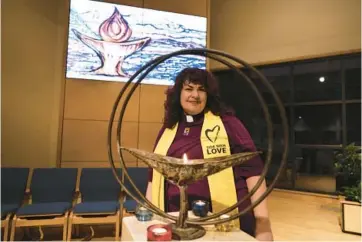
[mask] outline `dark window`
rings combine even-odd
[[[295,189],[300,190],[315,192],[331,193],[335,193],[336,184],[334,172],[334,165],[333,161],[335,153],[338,150],[332,149],[301,148],[301,159],[297,159],[297,174],[295,184]]]
[[[300,155],[301,159],[298,165],[297,170],[298,173],[305,174],[332,175],[334,171],[334,153],[337,150],[329,149],[303,148],[302,147],[299,155]]]
[[[287,156],[287,164],[277,183],[276,187],[321,192],[334,193],[336,188],[333,160],[335,151],[344,145],[352,143],[361,146],[361,55],[357,54],[345,55],[260,66],[255,66],[267,79],[278,95],[285,108],[289,129],[289,152]],[[250,84],[231,70],[215,72],[220,79],[221,99],[234,108],[237,116],[244,124],[250,133],[258,150],[262,151],[262,156],[265,161],[268,149],[267,122],[263,113],[262,106]],[[279,111],[272,94],[258,75],[242,68],[246,75],[250,78],[265,101],[271,116],[273,138],[273,149],[271,165],[267,173],[267,183],[271,181],[276,175],[282,159],[284,145],[283,130]],[[342,111],[345,106],[345,115]]]
[[[354,103],[352,104],[347,104],[346,107],[346,118],[347,138],[347,142],[348,144],[353,142],[356,144],[361,145],[361,103]]]
[[[342,143],[342,132],[341,111],[341,107],[340,103],[335,105],[317,105],[299,106],[295,107],[294,125],[292,128],[295,134],[295,143],[298,144],[334,144],[334,145]]]
[[[346,98],[347,100],[356,99],[360,99],[361,97],[361,61],[360,57],[353,59],[349,59],[345,61],[345,75],[346,85],[345,83],[346,91]]]
[[[291,102],[291,68],[288,66],[284,66],[280,67],[275,67],[263,68],[261,71],[266,77],[275,90],[277,94],[283,103],[287,103]],[[264,85],[261,85],[261,91],[263,96],[265,100],[268,104],[275,104],[275,100],[273,96],[271,91]]]
[[[340,65],[340,61],[331,61],[325,60],[327,61],[297,64],[294,69],[294,77],[295,99],[296,102],[329,101],[332,100],[340,100],[342,96],[342,91]]]

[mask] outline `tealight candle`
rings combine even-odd
[[[164,234],[168,231],[166,229],[162,228],[156,228],[152,230],[153,234],[159,236]]]
[[[209,203],[207,201],[201,200],[197,200],[192,203],[192,210],[195,216],[202,217],[206,217],[209,210]]]
[[[196,204],[201,206],[206,204],[205,203],[205,202],[200,200],[195,202]]]
[[[156,225],[152,225],[147,228],[147,240],[150,241],[171,241],[172,237],[172,233],[171,229],[169,225],[161,224],[154,224]]]
[[[150,221],[152,219],[153,215],[151,211],[150,211],[146,208],[142,206],[138,205],[136,209],[136,210],[135,214],[138,221]]]
[[[219,231],[224,232],[228,232],[232,230],[234,226],[234,222],[233,221],[230,221],[222,223],[218,224],[215,224],[216,230]],[[225,219],[230,218],[230,216],[226,214],[222,214],[224,215],[219,216],[220,221],[221,219]]]
[[[224,214],[220,216],[220,219],[225,219],[231,217],[229,215],[225,214]]]

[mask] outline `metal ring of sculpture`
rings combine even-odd
[[[150,72],[159,64],[172,57],[180,55],[197,55],[211,58],[220,62],[230,67],[245,79],[251,86],[255,92],[258,99],[261,104],[267,124],[268,138],[268,151],[265,166],[259,180],[249,194],[232,206],[212,215],[198,219],[190,219],[186,220],[186,224],[205,225],[216,224],[234,220],[257,206],[273,189],[285,165],[288,149],[288,128],[286,114],[282,103],[271,84],[268,81],[263,74],[247,63],[229,54],[215,50],[198,48],[200,49],[190,49],[177,51],[166,55],[160,56],[149,62],[136,72],[123,87],[118,96],[114,104],[111,115],[108,128],[108,151],[109,161],[115,176],[122,188],[130,197],[143,206],[149,209],[153,212],[172,221],[176,221],[177,217],[164,212],[150,202],[138,189],[128,174],[121,150],[121,126],[126,107],[133,93],[137,87],[147,75]],[[244,201],[252,196],[261,185],[265,177],[271,162],[273,138],[272,131],[272,125],[268,109],[263,98],[253,82],[237,67],[218,57],[219,56],[225,57],[232,60],[254,72],[273,95],[280,113],[283,128],[284,140],[284,149],[280,166],[274,179],[270,184],[265,192],[253,203],[244,210],[225,219],[205,222],[206,221],[226,213],[234,209]],[[136,78],[141,72],[144,72],[138,80],[134,83],[125,100],[119,115],[117,131],[117,147],[119,154],[120,162],[123,172],[121,178],[117,172],[113,161],[112,144],[112,129],[116,111],[121,99],[128,87]],[[139,196],[145,202],[142,202],[128,190],[124,183],[124,175],[128,179],[130,184]]]
[[[154,67],[152,69],[150,68],[139,80],[136,84],[137,84],[141,82],[142,80],[156,65],[160,63],[166,59],[170,58],[175,55],[176,55],[178,54],[176,52],[168,55],[162,56],[154,61],[155,63],[158,59],[158,63],[156,63],[157,64],[152,66]],[[125,106],[124,105],[120,115],[118,134],[118,143],[120,143],[120,133],[121,121],[125,110]],[[203,52],[198,55],[202,55],[205,56],[205,51],[210,51],[215,53],[219,51],[208,50],[206,49],[195,49],[193,50],[198,50]],[[138,85],[135,85],[133,89],[134,90],[131,90],[129,95],[128,97],[128,101],[126,98],[125,105],[126,105],[133,92],[137,86]],[[123,92],[124,92],[127,87],[125,86],[119,96],[119,100],[117,101],[115,106],[118,106],[118,104]],[[269,157],[266,165],[265,170],[267,170],[268,163],[270,163],[270,159],[271,149],[269,149]],[[196,54],[192,52],[191,51],[191,50],[186,51],[187,52],[189,51],[191,52],[189,53],[184,53],[186,52],[185,51],[181,51],[178,55],[184,54]],[[137,75],[137,73],[135,73],[135,74],[130,80],[127,84],[128,84],[134,80]],[[149,65],[144,66],[144,69],[151,65],[152,64],[154,64],[153,62],[149,63],[147,64]],[[122,155],[120,152],[121,163],[123,163],[123,160]],[[218,59],[213,56],[213,57],[209,55],[208,57],[212,58],[213,59]],[[271,146],[270,143],[271,145],[272,140],[270,139],[269,139],[271,142],[269,142],[269,146]],[[171,218],[175,219],[176,217],[169,216],[169,218]],[[257,184],[255,189],[252,190],[256,190],[258,186],[258,184]],[[139,69],[139,73],[144,70]],[[276,177],[275,180],[277,180],[279,172]],[[251,196],[253,193],[251,190],[251,194],[247,198]],[[131,195],[133,194],[128,194],[133,198],[135,198]],[[125,188],[126,192],[129,193],[127,190],[127,188]],[[282,163],[280,170],[281,170],[283,165]],[[247,211],[250,209],[248,208],[245,210]],[[232,65],[228,64],[226,65],[230,66]],[[113,116],[112,121],[114,117],[114,115],[111,115]],[[117,177],[118,179],[116,180],[121,180]],[[256,203],[253,207],[257,205]],[[269,187],[272,188],[272,185]],[[282,112],[284,111],[282,108]],[[112,165],[114,165],[113,163],[112,161]],[[136,201],[139,199],[135,199]],[[142,197],[142,194],[138,194],[141,195]],[[261,200],[265,199],[263,198],[264,199],[259,199]],[[237,70],[238,72],[240,71],[238,70]],[[265,105],[263,106],[264,108],[265,106]],[[132,181],[129,182],[132,183]],[[137,191],[138,193],[140,192],[138,191]],[[166,58],[161,58],[164,57]],[[264,109],[265,112],[265,107]],[[128,175],[127,173],[126,176]],[[273,184],[276,182],[272,183]],[[147,199],[146,202],[147,204]],[[232,206],[235,207],[237,206]],[[206,220],[208,219],[203,219]]]

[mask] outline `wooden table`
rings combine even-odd
[[[154,215],[153,220],[145,222],[138,221],[135,216],[123,217],[121,241],[147,241],[147,227],[154,224],[165,224],[170,222],[169,220],[161,217],[157,215]],[[257,241],[255,238],[237,228],[229,232],[222,232],[216,231],[214,225],[204,226],[206,233],[203,237],[192,241]],[[190,210],[189,215],[190,218],[195,217]],[[177,216],[178,212],[171,213],[171,215]]]

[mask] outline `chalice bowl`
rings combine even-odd
[[[137,71],[122,88],[114,104],[108,128],[108,151],[109,161],[112,168],[113,172],[123,191],[138,203],[152,212],[162,217],[174,221],[171,225],[173,239],[180,240],[192,240],[202,237],[206,232],[203,226],[208,225],[213,225],[224,224],[238,218],[254,208],[267,197],[274,187],[284,168],[288,151],[288,129],[287,120],[283,104],[272,86],[268,81],[263,74],[247,63],[229,54],[216,50],[202,49],[191,49],[181,50],[161,56],[149,62]],[[127,104],[136,88],[147,75],[151,71],[159,64],[170,58],[179,55],[197,55],[207,57],[216,60],[229,67],[234,71],[245,81],[249,84],[255,93],[263,111],[267,127],[267,138],[268,142],[264,168],[258,181],[245,197],[242,198],[233,205],[218,212],[205,217],[195,218],[188,218],[188,212],[189,208],[188,203],[187,186],[194,182],[233,166],[242,166],[247,161],[260,154],[260,152],[244,152],[223,157],[204,159],[196,159],[185,162],[183,159],[173,158],[134,148],[125,147],[121,145],[121,135],[122,121],[126,108]],[[129,175],[122,155],[124,151],[128,152],[160,173],[165,179],[178,186],[180,190],[180,211],[177,217],[163,211],[156,206],[143,195],[135,185]],[[226,58],[231,59],[255,74],[258,77],[271,93],[279,110],[283,129],[284,148],[279,169],[273,180],[263,194],[242,211],[233,213],[229,216],[221,216],[229,213],[235,209],[246,200],[253,196],[263,182],[271,162],[273,143],[273,129],[268,107],[253,81],[239,68],[224,59]],[[117,137],[117,147],[122,175],[117,173],[113,157],[112,144],[112,131],[113,123],[116,122],[115,115],[122,97],[132,82],[134,82],[125,99],[119,114],[117,129],[116,133]],[[125,186],[125,178],[127,179],[134,192]],[[141,74],[137,81],[134,80]]]

